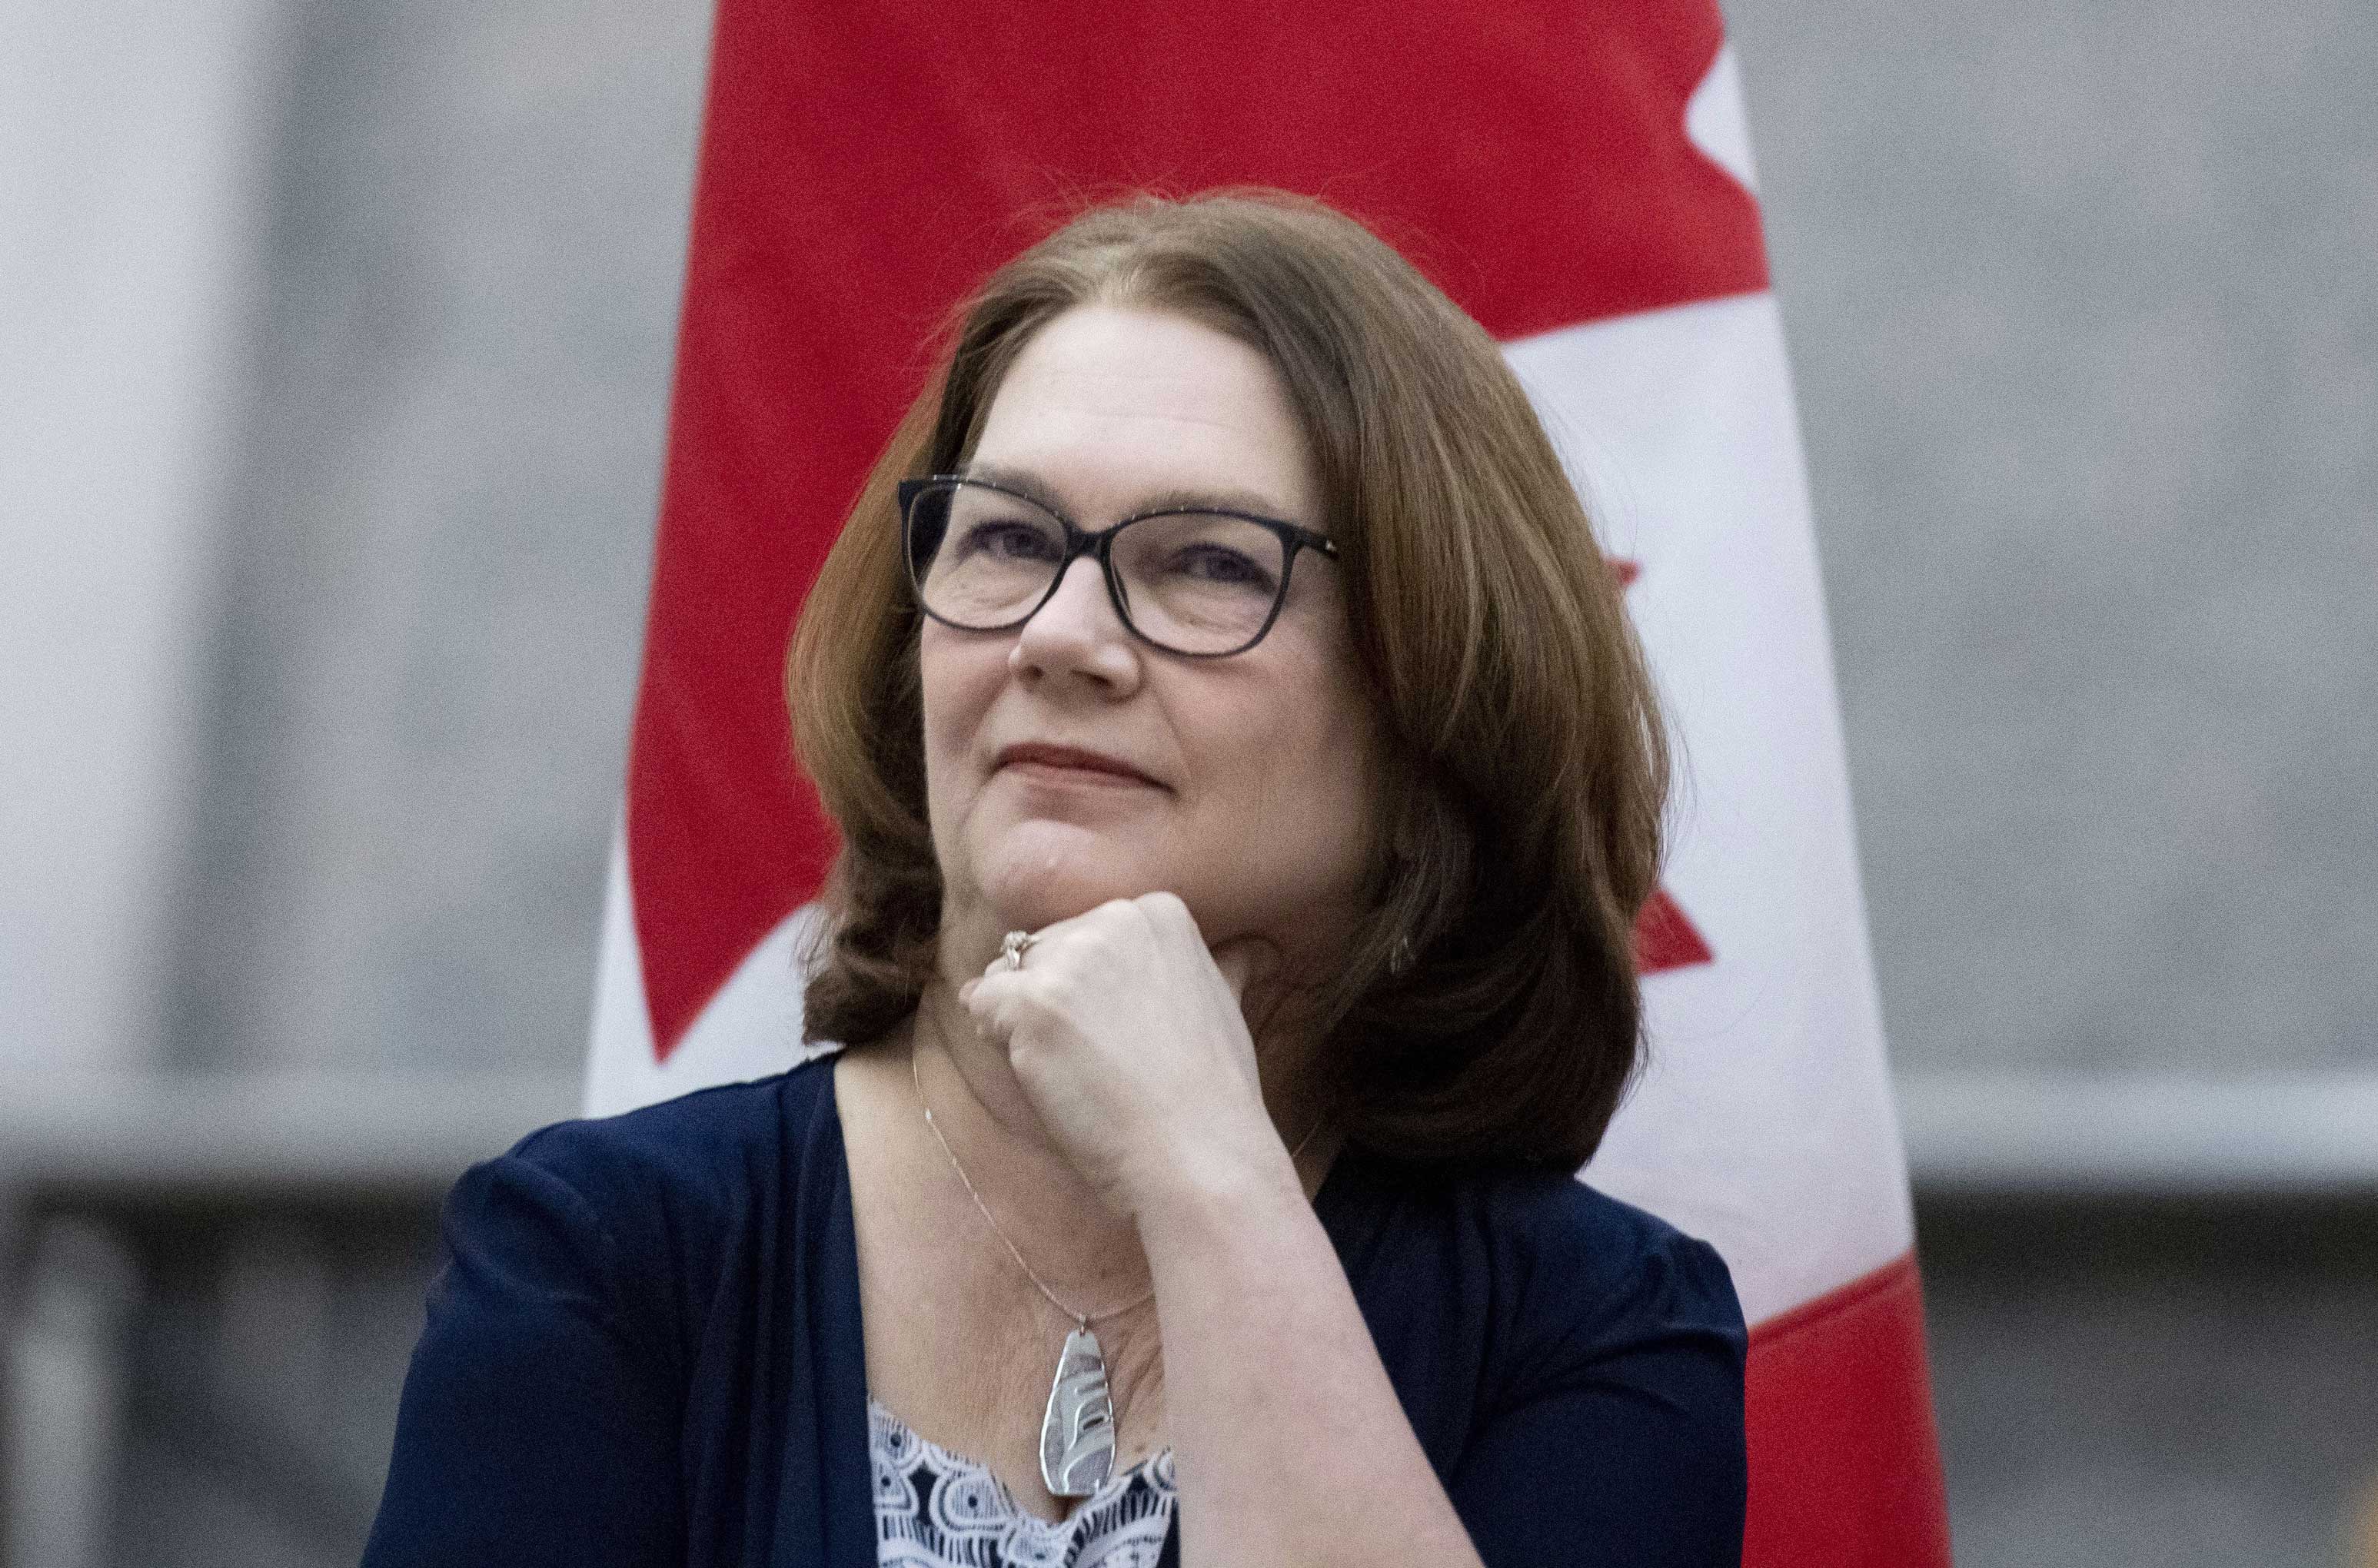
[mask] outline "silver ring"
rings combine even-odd
[[[993,968],[1003,972],[1018,970],[1022,967],[1024,954],[1039,939],[1037,934],[1022,930],[1007,932],[1003,939],[1001,953]]]

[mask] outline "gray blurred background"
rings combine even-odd
[[[573,1106],[639,647],[709,14],[688,0],[0,0],[0,1233],[12,1567],[351,1562],[370,1517],[427,1267],[436,1192],[459,1167]],[[1954,1530],[1963,1564],[2344,1564],[2378,1491],[2378,26],[2360,0],[1915,7],[1862,0],[1729,4],[1806,429],[1883,1001],[1909,1124]]]

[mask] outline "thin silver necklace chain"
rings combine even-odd
[[[1080,1312],[1062,1300],[1030,1266],[987,1205],[937,1122],[922,1091],[919,1059],[921,1053],[911,1039],[912,1083],[927,1125],[972,1203],[1025,1276],[1055,1309],[1085,1329],[1135,1310],[1153,1299],[1157,1290],[1152,1283],[1147,1290],[1125,1303],[1094,1313]],[[1301,1157],[1319,1131],[1323,1119],[1318,1119],[1291,1154],[1292,1164]]]

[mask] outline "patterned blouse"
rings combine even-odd
[[[1047,1522],[1024,1509],[988,1466],[920,1437],[879,1403],[868,1401],[879,1568],[1155,1568],[1169,1531],[1176,1497],[1172,1453],[1164,1448],[1111,1477],[1062,1522]]]

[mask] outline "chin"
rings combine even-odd
[[[1112,875],[1077,872],[1068,868],[1001,880],[986,887],[987,902],[1005,929],[1035,929],[1076,916],[1112,900],[1132,898],[1159,889],[1159,883]]]
[[[1036,823],[1037,831],[1016,834],[991,857],[979,881],[985,902],[1005,929],[1034,929],[1083,913],[1111,900],[1133,897],[1169,887],[1160,869],[1115,853],[1116,846],[1099,834]]]

